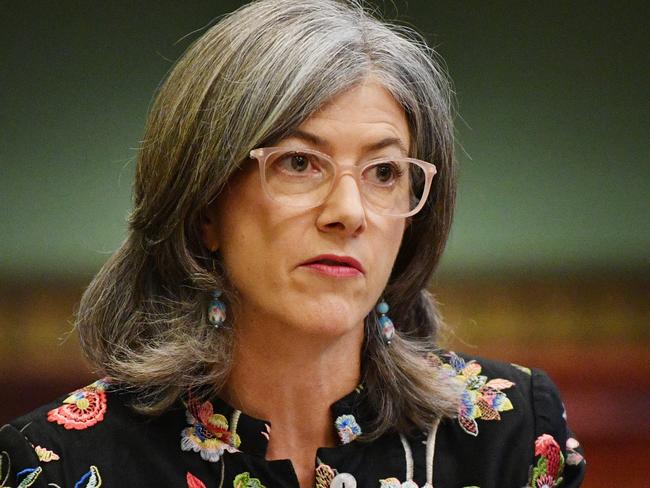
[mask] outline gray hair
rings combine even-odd
[[[426,357],[436,351],[436,337],[441,321],[427,286],[445,246],[452,218],[456,182],[450,85],[435,52],[411,29],[379,21],[357,1],[311,0],[264,0],[247,5],[222,18],[193,44],[172,69],[153,103],[138,157],[128,237],[91,282],[80,302],[76,323],[84,353],[98,371],[138,391],[136,409],[153,414],[162,412],[189,389],[218,394],[229,376],[234,333],[228,325],[217,330],[206,324],[207,303],[211,289],[223,289],[226,302],[234,303],[238,295],[202,243],[199,223],[203,212],[245,162],[251,148],[270,145],[288,133],[335,96],[373,75],[388,89],[405,110],[411,130],[410,156],[435,163],[438,170],[425,208],[410,221],[385,292],[398,333],[388,348],[378,337],[375,311],[367,317],[362,366],[364,400],[375,420],[365,438],[372,439],[393,428],[405,432],[414,428],[425,429],[438,417],[453,415],[457,407],[457,391]]]

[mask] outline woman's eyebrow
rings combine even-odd
[[[396,137],[387,137],[379,141],[365,146],[364,145],[364,150],[369,152],[379,150],[388,147],[392,146],[396,146],[400,150],[404,156],[407,156],[409,152],[400,138]]]
[[[296,138],[301,139],[314,145],[321,147],[327,147],[329,143],[322,138],[314,134],[298,129],[294,129],[287,134],[286,138]]]
[[[404,156],[407,156],[409,152],[401,139],[397,137],[387,137],[376,142],[363,146],[364,152],[370,152],[379,150],[388,147],[393,146],[397,147]],[[324,139],[314,134],[299,129],[295,129],[287,134],[286,138],[298,138],[322,148],[326,148],[329,147],[329,143]]]

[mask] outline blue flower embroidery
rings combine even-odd
[[[362,433],[361,429],[353,415],[341,415],[335,420],[335,424],[340,438],[343,444],[347,444],[351,442],[358,437]]]

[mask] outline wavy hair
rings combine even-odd
[[[154,415],[163,412],[190,388],[217,394],[229,376],[233,345],[233,327],[214,328],[207,325],[205,315],[211,289],[225,289],[225,301],[236,300],[236,292],[228,282],[223,269],[210,265],[213,261],[201,238],[200,218],[211,201],[216,198],[247,159],[250,148],[268,146],[283,137],[331,99],[372,75],[384,85],[406,111],[411,134],[410,156],[433,162],[439,168],[424,209],[410,220],[385,292],[398,333],[388,348],[377,336],[375,311],[366,318],[366,336],[362,356],[363,395],[375,421],[365,439],[372,439],[390,430],[427,429],[437,417],[452,415],[457,407],[457,391],[426,358],[436,351],[436,336],[442,322],[433,299],[426,289],[444,248],[452,220],[456,182],[453,135],[452,92],[441,61],[425,40],[410,28],[383,22],[358,1],[312,0],[267,0],[251,3],[222,18],[191,45],[169,73],[152,104],[138,158],[127,238],[90,283],[79,304],[76,323],[83,351],[98,371],[137,391],[135,409]]]

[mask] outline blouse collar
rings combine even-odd
[[[202,432],[209,437],[213,436],[222,441],[228,450],[236,450],[243,453],[256,456],[265,457],[272,431],[270,421],[256,418],[236,409],[218,396],[213,399],[200,403],[190,401],[186,403],[188,420],[193,426],[193,430]],[[334,423],[333,427],[337,434],[341,445],[353,442],[363,431],[365,420],[361,399],[363,389],[363,385],[359,385],[352,391],[332,404],[330,408],[333,415]]]

